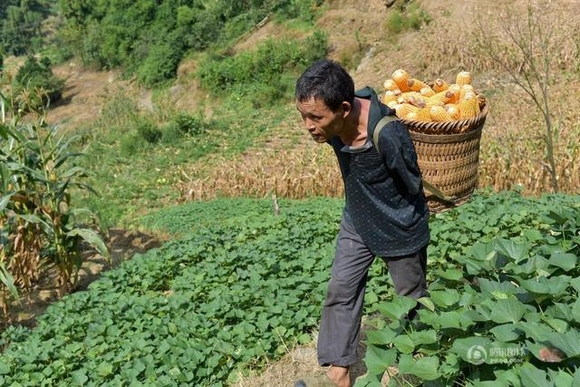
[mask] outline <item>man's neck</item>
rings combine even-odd
[[[370,100],[355,98],[353,102],[353,111],[346,117],[345,124],[345,130],[339,137],[344,144],[356,147],[364,145],[367,138],[367,130],[368,116],[370,104]]]

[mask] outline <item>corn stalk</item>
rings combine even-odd
[[[57,136],[57,127],[45,123],[46,107],[36,108],[30,92],[11,97],[10,121],[5,118],[0,127],[0,185],[3,193],[2,206],[0,210],[0,224],[3,237],[2,256],[4,267],[14,276],[14,283],[21,288],[29,289],[38,278],[43,267],[55,266],[58,270],[60,295],[73,290],[78,278],[78,272],[82,263],[81,242],[86,242],[104,256],[109,258],[109,252],[98,231],[91,227],[80,226],[80,221],[97,223],[96,217],[90,210],[72,207],[71,196],[84,191],[95,193],[91,187],[83,183],[88,171],[73,163],[75,159],[84,153],[71,151],[77,137],[66,138]]]

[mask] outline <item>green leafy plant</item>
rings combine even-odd
[[[382,373],[390,372],[391,386],[400,384],[435,386],[461,385],[478,386],[499,384],[509,386],[547,385],[572,386],[580,380],[580,373],[576,371],[580,352],[577,312],[579,227],[580,208],[576,198],[553,196],[534,201],[534,205],[512,193],[486,198],[478,198],[459,210],[437,216],[433,223],[435,256],[431,268],[430,297],[418,300],[396,297],[378,307],[382,319],[378,319],[374,330],[368,332],[366,361],[370,373],[359,385],[379,386]],[[422,307],[415,319],[408,321],[405,315],[419,303]]]
[[[72,293],[50,307],[40,319],[36,328],[25,332],[9,330],[3,341],[7,346],[0,358],[0,384],[30,386],[42,384],[63,385],[113,385],[117,384],[222,386],[230,384],[249,367],[260,370],[270,360],[281,356],[298,343],[308,343],[316,326],[339,220],[342,201],[317,200],[280,202],[280,215],[274,214],[269,200],[224,200],[183,205],[149,216],[148,222],[179,236],[161,247],[127,261],[115,270],[107,272],[84,292]]]
[[[83,181],[87,174],[86,170],[75,164],[73,160],[83,154],[72,151],[71,143],[75,141],[75,137],[57,137],[57,127],[51,127],[45,123],[46,108],[37,108],[33,101],[25,110],[10,110],[0,123],[0,185],[3,193],[0,209],[0,220],[2,241],[0,256],[18,285],[28,289],[39,278],[41,266],[56,266],[59,274],[60,291],[65,294],[74,286],[81,261],[81,241],[87,242],[107,257],[108,252],[103,240],[95,230],[79,223],[94,220],[95,216],[90,211],[72,206],[71,197],[83,191],[94,192]],[[25,123],[23,119],[24,111],[30,112]]]
[[[53,74],[50,61],[46,56],[38,60],[32,56],[28,56],[23,66],[19,68],[17,73],[13,80],[12,85],[13,92],[10,94],[16,98],[12,103],[17,109],[26,110],[40,110],[49,103],[54,103],[59,101],[62,97],[65,81],[59,78]]]
[[[417,3],[411,3],[403,6],[399,6],[390,11],[389,15],[385,23],[385,28],[388,33],[396,35],[408,30],[418,30],[425,25],[431,23],[431,18]]]

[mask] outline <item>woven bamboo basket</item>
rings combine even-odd
[[[427,188],[425,191],[430,211],[434,213],[444,211],[465,203],[472,195],[477,185],[478,179],[479,152],[481,135],[488,111],[488,103],[483,103],[480,114],[473,118],[447,122],[428,122],[401,120],[408,128],[417,153],[419,166],[422,172],[423,180],[437,189],[439,193],[430,192]],[[442,192],[445,197],[440,198]]]

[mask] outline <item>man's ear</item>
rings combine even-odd
[[[342,101],[341,107],[343,111],[343,117],[346,118],[350,113],[352,109],[352,106],[350,102],[344,101],[343,103]]]

